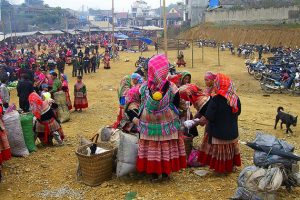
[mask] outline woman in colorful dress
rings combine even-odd
[[[191,82],[191,74],[189,72],[185,71],[184,72],[180,72],[175,75],[169,75],[167,79],[171,82],[172,82],[178,87],[180,87],[184,85],[192,83]]]
[[[3,108],[1,104],[0,109],[0,183],[2,179],[2,165],[3,163],[11,158],[11,153],[9,144],[6,131],[5,130],[3,120],[2,122],[2,118]],[[0,99],[0,103],[2,104],[2,102]]]
[[[185,67],[186,66],[186,62],[184,60],[184,56],[183,51],[180,51],[180,52],[177,58],[178,60],[177,61],[177,65],[178,67],[183,66]]]
[[[69,110],[73,109],[72,108],[72,105],[70,97],[68,83],[67,76],[65,74],[61,74],[62,90],[63,91],[65,92],[66,98],[66,102]]]
[[[76,84],[74,86],[74,97],[75,97],[74,101],[74,105],[75,111],[77,111],[82,112],[82,109],[88,108],[87,94],[87,90],[85,85],[82,81],[82,76],[79,76],[78,75]]]
[[[31,108],[32,112],[34,115],[36,119],[34,123],[34,128],[33,128],[36,135],[44,145],[53,145],[53,138],[56,140],[59,145],[63,144],[64,135],[61,127],[50,105],[52,103],[48,101],[43,101],[41,97],[35,92],[32,92],[29,96],[29,101]]]
[[[238,130],[238,117],[241,112],[241,104],[233,83],[230,78],[223,74],[216,74],[214,82],[214,90],[216,95],[211,99],[204,115],[200,120],[198,124],[203,125],[207,124],[206,133],[200,147],[199,162],[203,165],[207,165],[217,173],[229,173],[233,172],[236,166],[241,166],[241,160],[238,139],[239,135]]]
[[[203,115],[206,111],[210,98],[208,95],[204,94],[202,90],[197,86],[193,84],[188,84],[180,87],[179,90],[181,102],[181,106],[180,107],[182,111],[181,119],[184,121],[193,119],[193,116],[190,110],[190,104],[192,104],[198,113],[194,117],[197,118]],[[196,123],[195,121],[194,126],[190,127],[189,126],[187,130],[185,130],[186,135],[191,135],[194,137],[198,136],[198,132],[197,130]]]
[[[123,77],[120,83],[118,90],[119,109],[119,113],[117,117],[117,121],[112,125],[112,128],[118,128],[122,119],[124,115],[124,107],[126,103],[126,97],[127,93],[130,89],[132,86],[131,76],[129,75],[127,75]]]
[[[126,104],[124,108],[124,114],[122,119],[120,123],[120,127],[121,126],[123,131],[129,133],[138,133],[137,128],[132,121],[134,117],[138,116],[141,102],[141,99],[139,91],[140,85],[136,85],[138,86],[135,86],[128,91],[126,95]]]
[[[109,51],[106,51],[103,59],[104,63],[104,69],[110,69],[110,56]]]
[[[214,93],[214,82],[216,78],[216,74],[215,74],[211,72],[206,72],[204,78],[205,83],[206,87],[205,93],[208,95],[212,96],[216,95]]]
[[[148,81],[143,84],[140,89],[141,99],[142,101],[139,115],[135,117],[131,117],[133,122],[137,125],[140,135],[138,146],[137,171],[141,173],[144,172],[153,176],[153,180],[158,180],[161,174],[163,179],[169,178],[170,174],[186,167],[186,156],[184,142],[179,133],[180,125],[179,113],[177,109],[180,99],[178,89],[175,84],[167,81],[169,66],[169,62],[165,55],[157,55],[150,59],[148,66]]]

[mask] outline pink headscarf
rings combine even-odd
[[[126,103],[129,104],[134,102],[138,102],[139,103],[141,101],[140,96],[139,90],[139,86],[136,86],[132,88],[127,92],[126,97]]]
[[[216,78],[216,74],[215,74],[211,72],[206,72],[205,75],[205,79],[211,80],[215,80]]]
[[[169,62],[166,56],[162,54],[160,54],[153,57],[149,60],[148,67],[148,87],[153,91],[161,91],[167,80],[166,80],[168,75],[169,69]]]

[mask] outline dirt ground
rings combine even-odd
[[[78,134],[89,138],[102,127],[113,123],[116,118],[118,110],[118,105],[116,89],[122,77],[135,71],[134,63],[141,53],[121,53],[121,60],[112,64],[112,70],[104,71],[102,64],[97,73],[83,76],[88,89],[89,109],[81,113],[72,113],[70,122],[63,124],[66,139],[64,147],[39,147],[38,151],[25,158],[14,158],[4,164],[4,182],[0,184],[0,200],[21,199],[123,199],[128,192],[137,192],[137,199],[176,199],[180,200],[189,199],[201,199],[222,200],[230,198],[234,193],[237,186],[237,180],[240,170],[235,173],[225,176],[218,176],[210,172],[206,177],[201,177],[194,174],[195,168],[191,168],[172,174],[170,182],[160,183],[151,183],[148,178],[137,174],[113,179],[97,187],[92,188],[76,182],[77,159],[75,153],[79,143]],[[259,130],[267,132],[287,141],[296,146],[296,152],[300,153],[299,145],[300,141],[300,127],[292,127],[295,135],[288,137],[283,130],[273,130],[277,106],[282,106],[288,111],[296,115],[300,113],[299,97],[277,94],[273,94],[269,96],[264,96],[257,81],[249,76],[244,66],[244,60],[227,52],[221,52],[221,66],[217,66],[217,49],[205,48],[204,64],[201,60],[201,50],[196,48],[194,53],[195,57],[193,69],[191,65],[191,48],[184,51],[188,66],[178,70],[187,70],[192,73],[192,82],[196,83],[203,87],[204,83],[203,76],[206,70],[225,73],[232,77],[237,87],[242,104],[242,114],[239,119],[240,141],[251,141]],[[252,165],[253,150],[241,144],[243,167]],[[300,199],[300,189],[294,189],[290,194],[283,188],[278,191],[278,199]],[[76,80],[71,77],[71,66],[66,68],[71,89]],[[177,51],[169,51],[170,62],[175,62]],[[203,134],[203,129],[199,127],[200,137],[195,140],[194,145],[198,146]],[[11,93],[13,103],[18,103],[15,91]],[[145,57],[153,55],[154,51],[144,53]],[[131,62],[123,62],[128,58]]]

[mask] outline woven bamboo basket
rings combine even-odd
[[[97,155],[87,156],[87,147],[90,147],[92,144],[83,145],[77,149],[76,153],[79,163],[78,176],[78,180],[89,186],[97,186],[106,181],[112,179],[113,167],[113,158],[115,150],[115,149],[112,144],[100,142],[96,144],[99,147],[109,150],[109,151]]]
[[[185,137],[184,140],[186,154],[187,158],[188,158],[193,148],[193,137]]]

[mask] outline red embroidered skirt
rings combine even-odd
[[[74,104],[74,108],[77,109],[81,109],[88,108],[88,103],[86,95],[85,97],[75,97]]]
[[[62,140],[64,139],[64,136],[63,131],[59,123],[53,118],[52,119],[45,121],[44,120],[41,124],[39,121],[36,121],[35,128],[35,133],[37,133],[40,140],[46,144],[49,144],[52,139],[52,133],[56,131],[59,133]]]
[[[187,168],[186,155],[185,150],[184,143],[182,139],[175,140],[159,141],[153,141],[140,139],[139,142],[138,152],[137,165],[137,171],[141,173],[144,172],[148,174],[157,174],[159,175],[163,173],[168,175],[172,172],[176,172],[183,168]]]
[[[218,138],[212,138],[212,144],[208,144],[209,138],[208,134],[205,134],[201,145],[199,151],[199,157],[198,161],[203,165],[207,165],[211,168],[209,169],[213,169],[218,173],[229,173],[233,171],[234,166],[241,166],[241,159],[239,146],[238,141],[237,139],[229,141],[217,139]]]
[[[5,131],[0,131],[0,165],[5,161],[9,160],[11,157],[11,153],[9,143],[7,137],[7,135]]]

